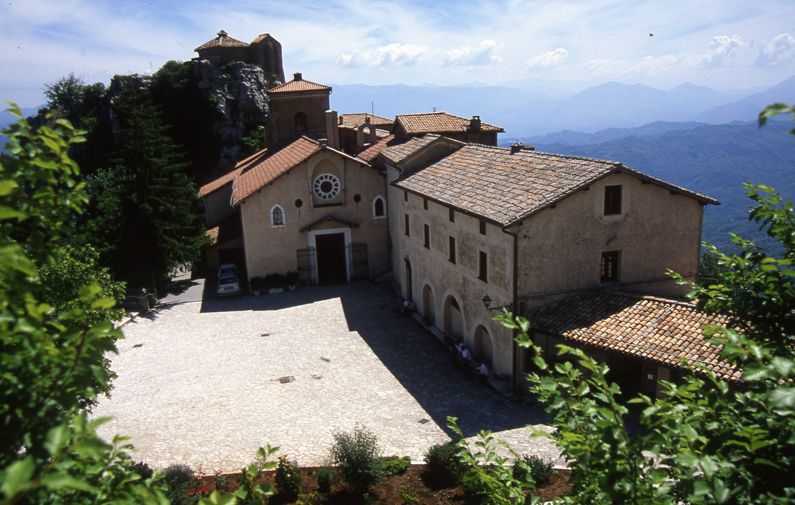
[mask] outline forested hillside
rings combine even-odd
[[[756,122],[737,123],[724,125],[704,125],[682,130],[673,130],[660,134],[636,136],[632,135],[611,141],[587,145],[559,144],[534,144],[538,150],[620,161],[625,165],[662,179],[714,197],[721,202],[721,206],[708,206],[705,213],[703,239],[725,248],[729,248],[728,233],[733,231],[747,237],[763,240],[754,224],[748,221],[748,202],[741,183],[747,182],[773,186],[788,199],[795,199],[795,144],[787,133],[792,123],[775,120],[761,129]],[[573,138],[579,144],[583,142],[582,133]]]

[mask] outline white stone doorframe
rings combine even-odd
[[[317,251],[316,242],[316,236],[319,235],[335,234],[344,233],[346,265],[346,282],[350,282],[351,278],[351,274],[352,262],[350,246],[351,242],[351,229],[347,227],[345,228],[338,228],[314,230],[309,232],[308,237],[308,246],[316,251]],[[315,273],[315,283],[317,284],[319,280],[317,260],[317,252],[312,257],[312,266]]]

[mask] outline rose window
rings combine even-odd
[[[341,186],[339,179],[333,175],[325,173],[327,174],[322,174],[316,177],[313,183],[313,192],[320,200],[329,200],[335,198],[339,193]]]

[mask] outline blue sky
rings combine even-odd
[[[42,86],[72,71],[88,82],[107,82],[115,74],[153,72],[169,59],[185,60],[195,56],[193,49],[223,29],[245,42],[266,31],[283,43],[285,74],[300,71],[309,79],[324,83],[407,84],[436,84],[537,82],[574,88],[610,81],[646,84],[665,89],[688,81],[720,89],[738,89],[771,85],[795,74],[795,3],[790,0],[697,1],[592,0],[586,1],[459,1],[449,0],[390,2],[349,0],[341,1],[175,1],[3,0],[0,11],[0,97],[28,106],[42,104]]]

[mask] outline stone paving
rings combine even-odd
[[[338,286],[305,288],[282,294],[219,299],[212,294],[202,297],[203,282],[197,281],[177,298],[167,298],[164,308],[124,325],[125,339],[119,343],[119,354],[112,358],[112,368],[118,375],[110,398],[101,399],[93,415],[114,417],[99,432],[108,439],[117,432],[131,437],[137,458],[159,468],[180,462],[200,472],[235,471],[252,460],[258,447],[268,442],[302,465],[323,465],[335,431],[348,431],[359,425],[376,432],[384,454],[405,455],[419,463],[429,445],[448,440],[445,417],[453,414],[468,437],[485,428],[510,441],[518,451],[540,455],[562,466],[559,453],[547,438],[529,438],[528,424],[547,430],[540,407],[528,407],[464,377],[451,363],[445,348],[413,320],[396,315],[394,296],[388,285],[363,282]]]

